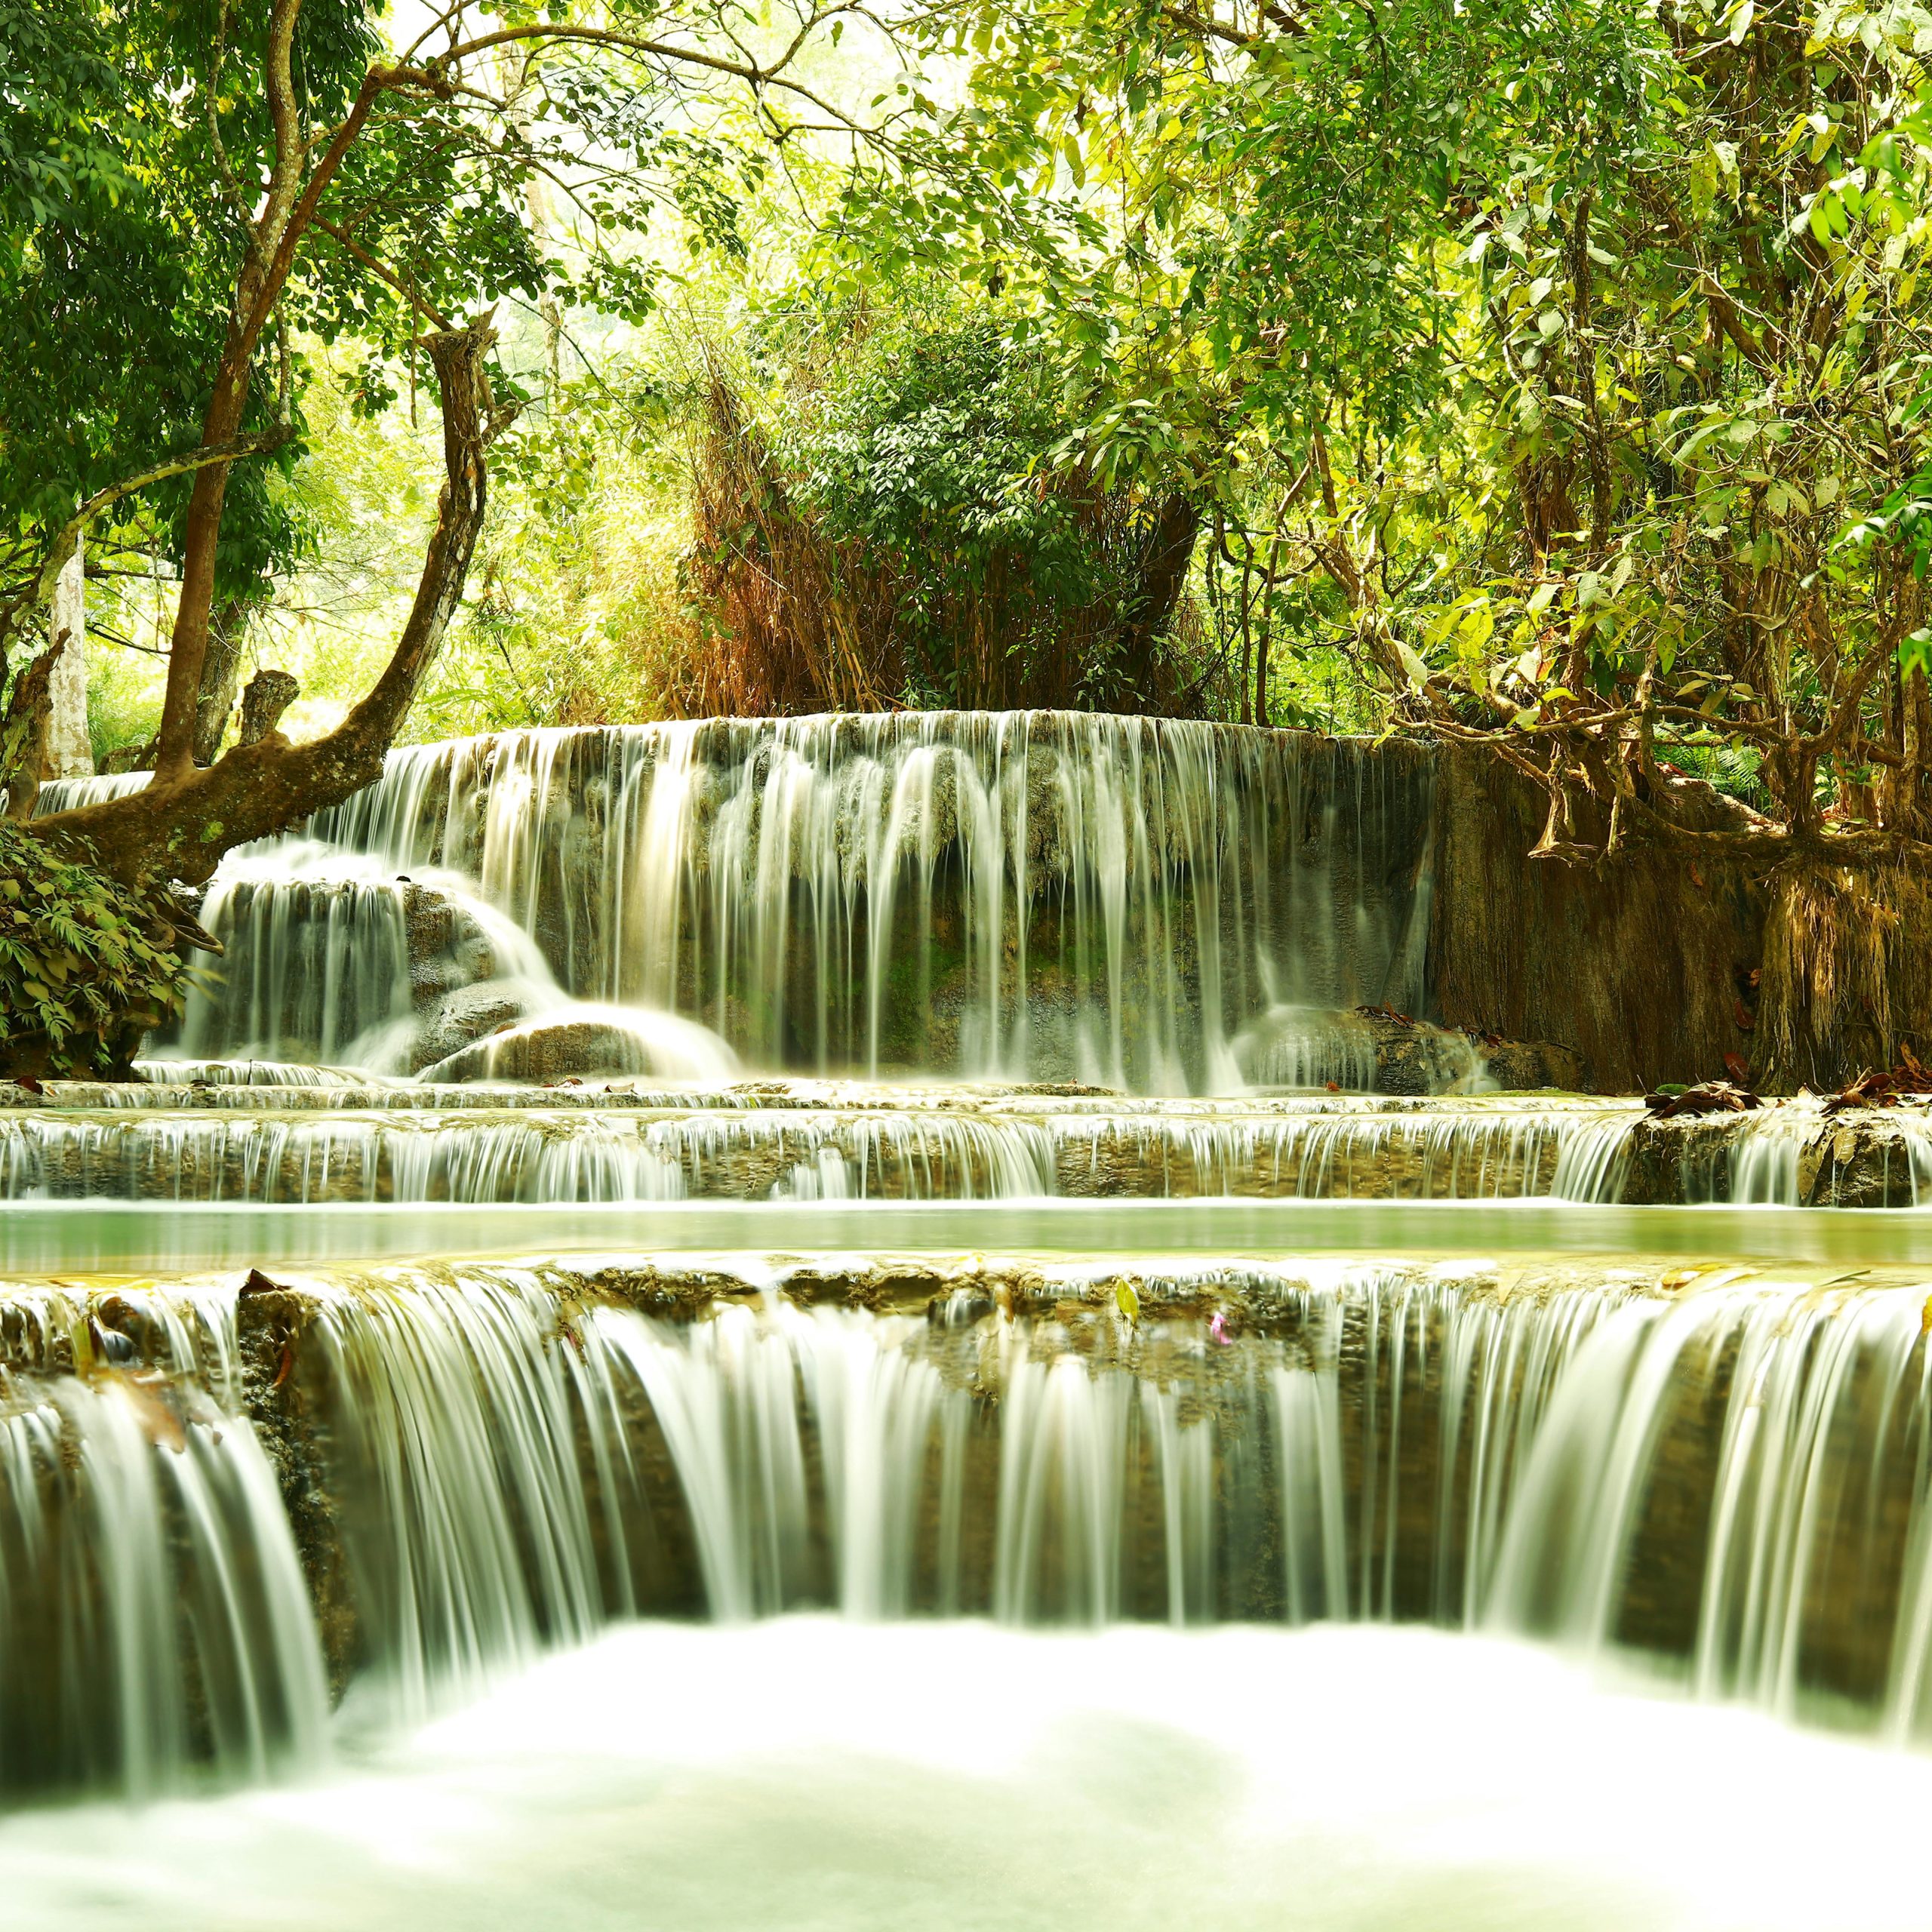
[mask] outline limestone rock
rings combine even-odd
[[[540,1083],[580,1078],[646,1074],[674,1079],[726,1078],[737,1071],[735,1061],[724,1043],[707,1029],[672,1016],[640,1011],[634,1020],[607,1009],[579,1009],[528,1021],[478,1040],[421,1071],[425,1081],[458,1083],[482,1078]]]
[[[436,998],[423,1012],[420,1028],[409,1051],[408,1065],[412,1072],[446,1060],[466,1048],[519,1022],[525,1017],[524,1002],[515,993],[500,983],[487,980],[475,984],[457,986]]]
[[[491,940],[469,910],[453,896],[433,885],[411,881],[403,897],[411,993],[419,1010],[433,1008],[445,993],[495,978],[503,968]]]

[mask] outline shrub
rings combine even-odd
[[[1199,708],[1203,681],[1177,620],[1198,523],[1192,504],[1105,488],[1059,460],[1069,420],[1048,358],[1016,340],[1000,317],[921,312],[849,318],[831,355],[820,337],[771,341],[765,380],[713,354],[697,401],[690,586],[706,629],[700,651],[699,708],[742,712],[915,706],[1053,706],[1180,712]]]
[[[125,888],[87,866],[58,859],[26,827],[0,820],[0,1072],[9,1076],[125,1077],[143,1032],[180,1011],[189,975],[163,897]]]

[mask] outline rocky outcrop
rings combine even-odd
[[[1518,1038],[1557,1041],[1577,1055],[1594,1089],[1604,1093],[1645,1092],[1664,1082],[1690,1083],[1722,1075],[1729,1055],[1751,1060],[1755,1026],[1756,973],[1764,958],[1767,897],[1761,884],[1744,866],[1657,851],[1634,851],[1613,863],[1585,868],[1527,857],[1540,836],[1547,801],[1538,790],[1482,746],[1442,743],[1436,746],[1436,820],[1429,962],[1432,1010],[1441,1020]]]
[[[438,995],[423,1009],[419,1029],[409,1051],[409,1070],[416,1073],[448,1061],[473,1044],[515,1025],[525,1017],[525,1001],[517,993],[500,983],[487,980],[478,984],[457,986]]]
[[[449,992],[497,978],[506,969],[494,942],[480,922],[470,903],[440,887],[410,879],[402,897],[411,989],[419,1011],[431,1006]]]
[[[537,1018],[497,1030],[422,1070],[425,1081],[457,1083],[486,1079],[543,1084],[585,1078],[646,1075],[669,1078],[716,1077],[731,1071],[730,1053],[706,1029],[669,1015],[639,1012],[634,1020],[618,1009],[565,1008],[554,1019]]]
[[[338,1395],[331,1351],[311,1334],[317,1310],[315,1295],[251,1270],[236,1300],[236,1337],[242,1400],[275,1473],[307,1582],[333,1694],[338,1698],[365,1658],[361,1621],[342,1521],[344,1506],[355,1500],[343,1491],[344,1471],[331,1468],[327,1448]]]
[[[1638,1121],[1631,1128],[1620,1157],[1625,1176],[1616,1198],[1632,1205],[1767,1202],[1819,1208],[1909,1208],[1932,1203],[1932,1115],[1922,1109],[1861,1109],[1827,1115],[1804,1103],[1789,1103],[1749,1113]]]
[[[1570,1049],[1546,1042],[1512,1041],[1464,1029],[1441,1027],[1382,1010],[1362,1009],[1355,1017],[1367,1029],[1373,1046],[1375,1068],[1374,1091],[1395,1095],[1427,1096],[1484,1091],[1588,1091],[1582,1057]]]

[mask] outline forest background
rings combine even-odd
[[[512,726],[880,706],[1066,705],[1469,741],[1547,800],[1540,854],[1595,864],[1638,844],[1755,867],[1797,919],[1894,932],[1925,921],[1932,813],[1928,448],[1927,11],[1849,0],[1022,0],[901,7],[626,0],[372,9],[352,0],[0,0],[0,776],[22,812],[44,755],[54,585],[78,537],[85,554],[92,754],[105,767],[160,766],[147,817],[67,815],[51,834],[131,888],[200,875],[250,825],[206,771],[228,766],[286,821],[342,788],[392,740]],[[300,690],[278,723],[293,745],[356,741],[329,765],[235,755],[238,688],[271,668]]]

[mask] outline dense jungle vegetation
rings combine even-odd
[[[17,817],[30,810],[48,729],[50,601],[78,541],[85,558],[95,757],[157,774],[144,793],[40,822],[126,882],[204,877],[223,850],[364,783],[392,740],[500,726],[855,706],[1068,705],[1478,740],[1547,793],[1546,854],[1595,859],[1635,841],[1863,877],[1932,853],[1928,383],[1927,10],[1792,0],[964,0],[931,6],[715,0],[0,0],[0,758]],[[237,689],[262,669],[286,678],[235,744]]]

